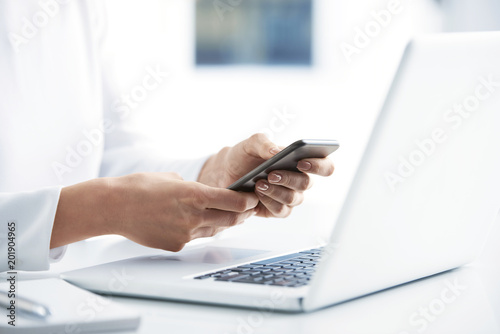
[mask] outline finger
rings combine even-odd
[[[272,215],[272,217],[278,217],[283,218],[289,216],[291,212],[292,208],[279,202],[278,202],[271,198],[259,192],[257,192],[258,195],[260,200],[263,205]]]
[[[272,172],[268,175],[268,179],[269,183],[282,186],[290,189],[300,191],[304,191],[311,188],[313,183],[311,178],[308,174],[299,172],[286,171],[282,170],[277,170]]]
[[[328,158],[312,158],[306,159],[299,161],[297,168],[301,171],[305,172],[319,175],[324,176],[329,176],[333,174],[334,170],[334,165],[332,161]]]
[[[251,209],[242,213],[229,212],[215,209],[207,209],[203,214],[203,221],[199,227],[229,227],[234,226],[240,224],[255,214],[255,210]]]
[[[302,192],[296,191],[282,186],[269,184],[267,181],[261,180],[256,183],[256,190],[257,194],[261,194],[271,198],[275,201],[288,206],[297,206],[303,202],[304,196]]]
[[[219,233],[223,230],[223,228],[219,228],[212,226],[205,226],[195,230],[192,234],[192,240],[195,239],[199,238],[212,237]]]
[[[271,158],[281,150],[276,144],[269,140],[267,136],[261,133],[253,135],[248,139],[235,146],[241,145],[242,151],[249,155],[253,157],[260,158],[266,160]]]
[[[194,231],[193,230],[192,239],[193,239],[209,237],[212,237],[223,231],[228,228],[224,227],[209,226],[205,226],[199,228]]]
[[[228,189],[205,186],[198,192],[194,195],[200,197],[199,202],[199,208],[208,209],[216,209],[235,212],[244,212],[255,207],[258,203],[258,198],[252,192],[237,192]]]

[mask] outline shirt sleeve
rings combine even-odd
[[[185,180],[196,181],[205,162],[209,156],[193,159],[175,159],[168,155],[168,145],[180,145],[173,141],[166,145],[164,150],[159,150],[156,144],[134,126],[133,117],[127,113],[123,114],[115,107],[120,100],[112,82],[114,77],[111,66],[103,66],[103,126],[105,138],[103,154],[100,171],[100,177],[115,176],[121,176],[138,172],[177,172]]]
[[[105,149],[101,167],[101,176],[120,176],[138,172],[175,172],[181,175],[184,180],[191,181],[196,181],[203,166],[208,157],[204,157],[195,159],[177,160],[166,158],[150,149],[146,147],[142,148],[134,145],[127,147],[109,147]]]
[[[102,17],[99,32],[98,40],[100,55],[101,78],[103,111],[103,130],[105,137],[100,176],[121,176],[138,172],[177,172],[184,180],[197,181],[199,173],[209,156],[192,159],[177,159],[169,154],[168,145],[179,145],[182,143],[172,141],[165,143],[164,149],[158,150],[158,143],[153,143],[144,132],[135,127],[134,117],[138,112],[129,106],[122,96],[130,94],[130,91],[120,91],[119,86],[116,81],[117,76],[115,72],[114,61],[115,54],[107,39],[106,4],[98,8],[100,9],[98,17]],[[145,77],[139,80],[138,83],[145,82],[149,84],[158,84],[168,76],[159,65],[152,65],[144,73]]]
[[[203,166],[209,156],[192,159],[176,159],[168,155],[168,145],[179,145],[180,143],[173,140],[166,144],[164,150],[158,149],[157,143],[152,143],[150,139],[134,126],[133,117],[127,113],[121,113],[116,106],[120,100],[112,82],[114,77],[110,66],[103,66],[103,126],[105,138],[103,156],[100,171],[100,176],[121,176],[138,172],[177,172],[185,180],[196,181]]]
[[[51,260],[61,258],[66,248],[62,247],[50,250],[50,240],[61,189],[61,187],[57,186],[28,192],[10,193],[0,193],[0,219],[1,223],[0,240],[0,271],[29,270],[27,271],[48,270]]]

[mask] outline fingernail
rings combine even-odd
[[[311,169],[312,165],[310,162],[304,161],[299,161],[298,165],[297,166],[298,169],[302,170],[306,170],[306,171]]]
[[[270,174],[268,180],[272,183],[277,183],[281,181],[282,177],[280,174],[272,173],[274,174]]]
[[[257,189],[261,191],[267,191],[269,189],[269,185],[265,183],[260,183],[257,185]]]
[[[270,153],[274,155],[280,152],[280,149],[278,147],[274,147],[270,149]]]

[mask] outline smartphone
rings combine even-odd
[[[296,167],[298,162],[303,159],[310,158],[325,158],[339,148],[339,143],[335,140],[309,140],[303,139],[295,142],[284,149],[271,158],[260,165],[251,171],[229,186],[228,189],[247,192],[254,190],[255,184],[259,179],[267,179],[268,174],[272,171],[277,170],[284,170],[300,172]]]

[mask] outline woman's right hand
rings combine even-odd
[[[223,230],[240,223],[254,214],[259,201],[255,193],[241,193],[222,188],[211,187],[200,183],[183,181],[177,173],[139,173],[121,177],[96,179],[71,186],[62,189],[52,233],[51,249],[94,236],[108,234],[118,234],[145,246],[172,251],[179,251],[190,241],[197,238],[213,236]]]

